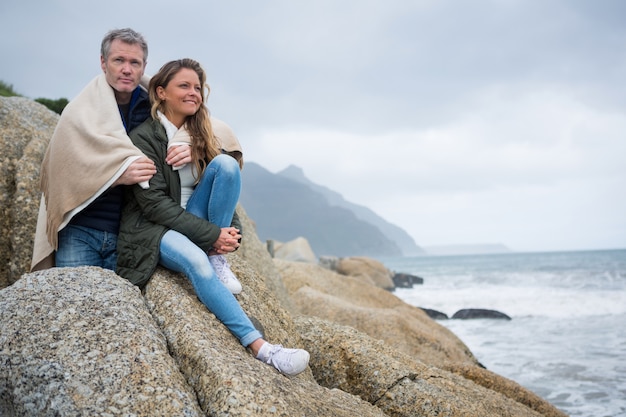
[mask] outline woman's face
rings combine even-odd
[[[202,104],[202,86],[196,72],[187,68],[182,68],[171,80],[166,87],[159,86],[156,90],[158,97],[163,101],[163,112],[170,121],[179,128],[184,124],[186,118],[196,113]]]

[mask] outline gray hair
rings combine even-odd
[[[115,29],[108,32],[104,37],[101,44],[101,55],[107,61],[112,41],[118,39],[126,43],[133,45],[137,44],[142,48],[144,56],[143,60],[145,65],[147,61],[148,53],[148,46],[144,37],[139,33],[129,28],[122,29]]]

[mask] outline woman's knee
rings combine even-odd
[[[212,271],[208,257],[209,256],[200,249],[198,250],[193,250],[186,254],[186,260],[189,266],[189,268],[198,273],[206,273],[206,271]]]
[[[239,176],[240,170],[238,162],[232,157],[228,155],[224,154],[220,154],[213,158],[210,164],[215,164],[221,172],[227,173],[231,175]]]

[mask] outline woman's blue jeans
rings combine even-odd
[[[197,246],[184,235],[170,229],[163,237],[160,244],[160,264],[171,270],[184,273],[190,280],[199,299],[239,340],[242,345],[246,346],[262,336],[249,319],[234,296],[220,281],[209,261],[207,253]],[[235,159],[227,155],[219,155],[210,162],[187,204],[186,210],[221,227],[230,226],[240,192],[241,186],[240,168]]]

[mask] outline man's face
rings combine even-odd
[[[128,44],[118,39],[112,40],[108,58],[105,60],[101,55],[101,67],[106,77],[107,81],[115,91],[115,95],[119,105],[129,103],[132,92],[139,84],[141,78],[144,73],[145,66],[143,50],[139,44]]]

